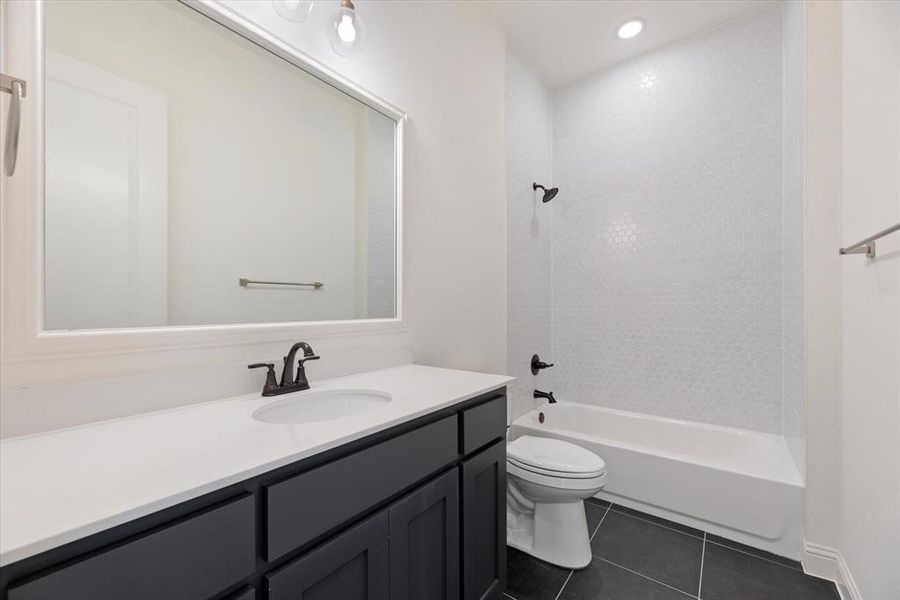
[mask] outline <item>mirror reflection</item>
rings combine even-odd
[[[52,330],[389,318],[396,315],[395,121],[178,2],[150,0],[110,2],[75,0],[52,0],[45,6],[45,329]]]

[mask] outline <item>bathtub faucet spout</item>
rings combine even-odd
[[[545,392],[538,390],[534,390],[533,397],[536,399],[542,398],[548,400],[550,404],[556,403],[557,402],[554,397],[552,392]]]

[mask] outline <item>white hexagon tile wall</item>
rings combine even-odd
[[[553,369],[544,370],[534,377],[530,371],[530,357],[536,353],[548,360],[551,352],[551,303],[552,205],[543,205],[532,187],[533,182],[551,185],[553,136],[552,131],[553,108],[552,95],[512,48],[508,45],[506,62],[507,246],[507,349],[508,373],[518,378],[508,389],[510,419],[514,419],[537,405],[533,397],[533,389],[552,390]]]
[[[782,10],[779,6],[618,64],[553,92],[553,183],[562,190],[552,204],[552,334],[553,382],[558,399],[775,433],[783,433],[784,361],[793,353],[784,351],[784,301],[797,287],[784,285],[783,251],[800,252],[800,244],[784,244],[782,226],[785,218],[784,162]],[[509,145],[509,361],[532,352],[525,345],[540,345],[541,331],[528,323],[547,314],[542,290],[548,271],[541,261],[546,252],[528,227],[533,207],[512,194],[514,184],[529,184],[533,175],[522,170],[523,140],[521,132],[510,131]],[[508,116],[519,109],[507,105],[508,127],[526,127]]]

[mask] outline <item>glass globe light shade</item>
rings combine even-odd
[[[313,7],[313,2],[306,0],[272,0],[272,5],[275,11],[278,15],[286,20],[294,22],[305,22],[307,19]]]
[[[363,49],[365,41],[365,27],[351,0],[341,0],[340,7],[332,19],[329,31],[329,36],[333,50],[340,56],[351,57],[357,54]]]

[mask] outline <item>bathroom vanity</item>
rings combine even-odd
[[[365,599],[499,599],[505,585],[505,485],[506,377],[409,365],[322,382],[310,391],[346,388],[383,390],[392,400],[383,407],[362,415],[321,422],[279,425],[258,422],[250,415],[276,400],[247,396],[3,442],[2,523],[4,530],[0,579],[3,599],[67,598],[192,599],[208,598],[289,600],[315,598]]]

